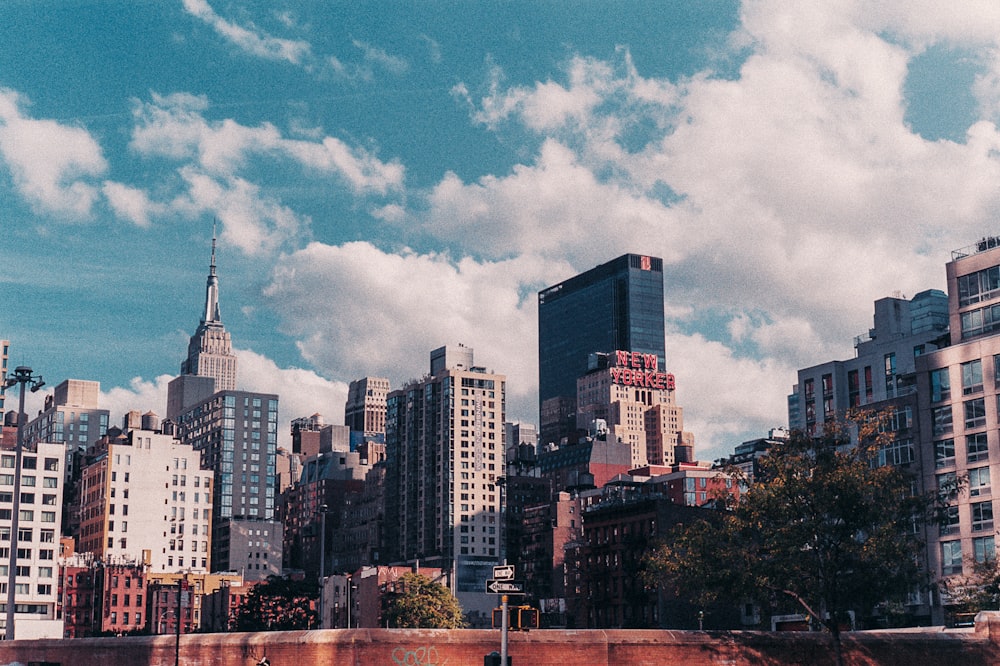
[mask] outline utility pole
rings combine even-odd
[[[502,595],[501,600],[501,615],[502,619],[501,636],[501,666],[507,666],[508,644],[508,630],[509,620],[508,595]]]
[[[31,367],[19,366],[3,380],[2,389],[6,389],[20,383],[19,407],[17,425],[17,434],[15,450],[15,461],[13,503],[11,519],[6,610],[5,640],[15,640],[15,631],[16,582],[19,508],[20,499],[22,458],[24,442],[25,412],[25,388],[29,383],[31,392],[36,392],[45,385],[41,376],[33,376]]]
[[[319,629],[325,628],[324,621],[324,615],[325,611],[324,606],[325,601],[324,597],[325,591],[325,557],[326,559],[325,546],[326,516],[328,509],[328,505],[324,503],[320,506],[321,518],[320,562],[319,587]]]

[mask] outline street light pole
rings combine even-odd
[[[320,506],[321,516],[321,533],[320,556],[320,578],[319,582],[320,586],[319,605],[319,628],[323,630],[324,626],[325,576],[325,531],[326,515],[328,507],[325,503]]]
[[[24,430],[26,418],[25,409],[25,388],[29,383],[31,392],[36,392],[45,384],[41,376],[33,376],[31,367],[19,366],[3,380],[2,389],[8,389],[19,383],[19,405],[15,451],[15,461],[13,502],[11,519],[6,610],[5,640],[15,640],[15,595],[16,583],[19,507],[20,499],[22,458],[24,442]]]

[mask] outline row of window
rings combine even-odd
[[[965,459],[967,464],[985,460],[989,457],[987,432],[981,432],[965,436]],[[956,453],[955,442],[953,438],[939,440],[934,442],[935,460],[935,467],[940,468],[956,465]]]
[[[963,574],[963,560],[961,540],[952,540],[940,543],[941,551],[942,575]],[[996,560],[995,536],[980,536],[972,539],[974,562],[981,563]]]
[[[986,399],[982,397],[967,400],[962,403],[963,422],[965,430],[985,427],[987,422],[986,413]],[[949,404],[931,408],[932,432],[934,436],[940,436],[952,432],[954,428],[953,406]],[[1000,395],[997,395],[998,409],[1000,411]]]
[[[973,532],[992,531],[994,522],[992,501],[970,503],[970,524]],[[945,509],[939,528],[941,535],[956,534],[959,530],[959,506],[950,506]]]

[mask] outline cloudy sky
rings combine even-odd
[[[367,375],[388,376],[394,387],[427,371],[429,350],[446,343],[472,346],[478,363],[508,376],[508,418],[537,423],[537,290],[630,251],[664,258],[667,358],[700,459],[711,459],[787,420],[785,402],[797,368],[852,355],[851,339],[871,326],[874,299],[942,287],[948,252],[1000,231],[1000,5],[992,0],[851,2],[722,1],[575,2],[187,0],[6,0],[0,7],[0,335],[11,341],[11,365],[29,364],[53,386],[67,377],[98,380],[115,423],[126,409],[165,411],[165,384],[177,371],[202,309],[213,222],[217,219],[223,319],[238,349],[242,387],[279,393],[283,420],[319,412],[340,424],[348,380]]]

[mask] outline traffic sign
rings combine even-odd
[[[515,569],[514,565],[493,566],[493,577],[495,580],[502,581],[512,580],[515,575]]]
[[[521,595],[525,594],[524,588],[525,586],[523,581],[502,581],[489,578],[486,582],[486,592],[497,594]]]

